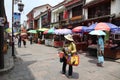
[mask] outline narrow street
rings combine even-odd
[[[10,71],[1,75],[0,76],[0,80],[70,80],[66,77],[68,76],[62,76],[61,71],[62,63],[59,62],[59,58],[57,54],[57,48],[47,46],[39,44],[34,44],[30,45],[28,41],[27,43],[27,47],[25,48],[24,49],[23,44],[21,48],[18,48],[16,44],[16,54],[18,58],[16,59],[15,60],[15,67]],[[80,56],[80,62],[79,66],[73,68],[73,77],[70,79],[75,80],[120,80],[120,63],[109,60],[105,60],[104,67],[98,67],[96,66],[97,60],[97,58],[89,56],[86,56],[86,53],[79,54]]]

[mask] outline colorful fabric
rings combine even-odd
[[[68,49],[71,51],[71,55],[72,54],[76,53],[77,49],[76,51],[76,45],[72,42],[68,45]]]
[[[74,55],[72,56],[67,58],[67,62],[69,65],[78,66],[79,64],[79,56],[78,55]]]

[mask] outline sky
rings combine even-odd
[[[65,0],[22,0],[22,2],[24,5],[24,9],[22,13],[21,14],[21,22],[22,24],[24,20],[27,20],[26,15],[28,13],[35,7],[46,4],[51,4],[49,5],[54,6],[63,1]],[[10,23],[10,28],[12,24],[11,25],[12,21],[12,0],[3,0],[5,1],[5,5],[4,3],[5,7],[7,18]],[[18,6],[14,4],[14,12],[20,12],[18,10]]]

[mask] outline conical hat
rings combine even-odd
[[[69,34],[64,36],[67,40],[72,41],[74,41],[72,35]]]

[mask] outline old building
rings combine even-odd
[[[92,24],[92,23],[101,22],[113,22],[113,18],[114,19],[116,15],[118,15],[120,11],[119,11],[118,7],[119,8],[118,2],[119,4],[120,2],[119,0],[86,0],[84,5],[83,8],[84,21],[83,22],[84,25],[88,25],[88,26]]]
[[[52,7],[48,4],[44,4],[46,5],[41,5],[32,9],[27,15],[27,19],[28,17],[27,21],[29,28],[37,29],[38,28],[41,26],[39,22],[40,17],[38,16],[43,12],[47,10],[46,6],[47,7],[49,7],[47,8]]]

